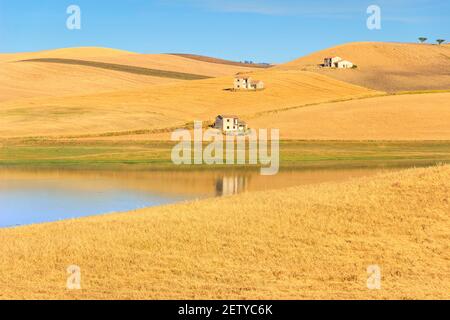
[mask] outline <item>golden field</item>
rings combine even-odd
[[[347,82],[381,91],[393,92],[404,91],[450,89],[450,46],[442,46],[427,44],[399,43],[365,42],[346,44],[316,52],[307,56],[277,67],[281,69],[304,69],[316,72]],[[338,56],[351,61],[359,67],[351,70],[331,70],[317,67],[322,63],[324,58]]]
[[[269,113],[248,122],[253,128],[280,128],[280,137],[285,140],[293,139],[304,140],[400,140],[404,141],[411,140],[450,140],[450,93],[435,93],[433,94],[413,94],[378,97],[367,99],[325,104],[289,110],[282,112]]]
[[[162,77],[143,75],[63,63],[51,63],[35,60],[38,59],[70,59],[83,61],[109,63],[168,71],[175,71],[190,74],[194,74],[212,77],[233,75],[238,72],[252,71],[252,68],[205,62],[167,54],[158,54],[150,55],[133,53],[114,49],[85,47],[81,48],[59,49],[32,53],[0,54],[0,102],[25,98],[59,96],[95,93],[138,88],[143,90],[149,86],[168,83],[179,82],[179,80]]]
[[[450,216],[450,166],[440,166],[426,169],[413,169],[340,183],[332,183],[252,193],[82,219],[0,230],[0,297],[4,299],[111,299],[126,298],[147,299],[304,299],[450,299]],[[82,291],[66,290],[67,267],[73,264],[80,266],[82,274]],[[368,290],[366,268],[374,264],[379,265],[382,273],[381,290]]]
[[[168,140],[173,129],[200,120],[209,123],[219,114],[236,114],[254,128],[279,128],[283,139],[358,140],[450,140],[449,129],[445,121],[448,117],[448,93],[432,91],[436,89],[450,90],[448,61],[450,56],[449,46],[424,45],[400,43],[352,43],[321,51],[285,64],[266,69],[252,68],[213,58],[170,54],[148,55],[103,48],[83,48],[61,49],[34,53],[0,54],[0,138],[27,137],[38,137],[116,140]],[[237,71],[265,81],[266,89],[258,92],[232,92],[233,78]],[[324,56],[339,55],[356,63],[359,68],[350,70],[324,70],[317,67]],[[183,80],[163,75],[156,77],[155,70],[212,78],[200,80]],[[77,64],[76,61],[124,66],[123,71]],[[50,63],[41,59],[68,59],[73,62]],[[393,92],[411,90],[398,96],[381,97]],[[125,68],[144,68],[148,74],[133,71]],[[424,95],[411,95],[415,90],[425,90]]]
[[[76,96],[7,101],[0,104],[0,116],[2,123],[0,127],[0,137],[82,135],[150,129],[161,129],[184,125],[195,120],[210,122],[219,114],[224,113],[236,114],[245,119],[253,118],[258,113],[315,103],[377,95],[381,93],[375,91],[352,85],[310,72],[284,71],[273,71],[269,69],[251,73],[256,78],[262,79],[268,85],[266,90],[255,92],[233,92],[229,90],[233,85],[233,76],[149,86],[144,89],[118,90],[111,92]]]

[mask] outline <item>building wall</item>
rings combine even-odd
[[[223,130],[223,119],[219,117],[216,117],[216,122],[215,120],[214,128],[219,130]]]
[[[234,89],[239,90],[251,89],[251,78],[246,79],[240,78],[235,78],[234,85]]]
[[[342,58],[338,57],[334,57],[332,58],[326,58],[324,59],[324,63],[325,67],[329,67],[336,68],[338,67],[337,64],[340,61],[342,61]]]
[[[246,84],[247,85],[245,80],[243,79],[235,79],[234,84],[234,89],[241,89],[246,88]]]
[[[237,119],[229,118],[224,118],[223,121],[223,125],[222,129],[224,132],[228,132],[235,131],[238,129],[237,126]]]
[[[353,63],[352,63],[348,61],[341,61],[337,63],[338,68],[351,68],[353,67]]]
[[[238,118],[226,118],[216,117],[215,123],[214,124],[214,128],[226,133],[231,132],[243,132],[247,131],[247,124],[240,122]]]
[[[342,60],[343,59],[339,57],[335,57],[331,59],[332,64],[333,64]]]

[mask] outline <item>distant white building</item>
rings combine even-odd
[[[351,62],[347,60],[345,60],[339,57],[328,57],[324,59],[324,67],[335,68],[353,68],[354,66],[355,65]]]
[[[260,90],[264,89],[264,82],[260,80],[254,80],[250,77],[248,77],[236,76],[234,82],[234,90]]]
[[[244,133],[246,132],[248,128],[247,124],[243,121],[240,120],[237,116],[233,115],[221,115],[217,116],[214,124],[214,128],[220,130],[224,133]]]

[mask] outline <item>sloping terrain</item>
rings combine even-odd
[[[122,90],[128,88],[142,88],[157,84],[178,81],[174,79],[162,78],[142,75],[76,65],[35,62],[0,62],[0,102],[27,98],[60,96],[106,92],[117,90]]]
[[[199,58],[174,55],[142,55],[110,49],[92,48],[62,49],[48,52],[0,55],[0,137],[47,136],[88,136],[94,138],[100,135],[115,137],[128,135],[131,139],[137,133],[153,133],[152,139],[169,139],[170,132],[195,120],[210,122],[219,114],[236,114],[254,128],[280,128],[283,139],[325,139],[364,140],[377,139],[400,140],[449,140],[448,111],[448,94],[408,95],[365,100],[359,98],[370,97],[384,93],[352,84],[357,83],[369,87],[382,87],[388,91],[447,88],[447,77],[450,81],[449,65],[450,55],[449,46],[384,43],[355,43],[329,49],[286,64],[266,69],[252,69],[240,66],[203,61]],[[233,76],[237,72],[265,81],[266,89],[258,92],[232,92]],[[338,55],[357,64],[359,68],[348,70],[327,70],[317,67],[324,56]],[[339,102],[345,100],[354,101],[316,106],[322,103]],[[213,77],[203,80],[194,80],[202,77]]]
[[[245,193],[241,195],[146,209],[131,212],[0,230],[0,298],[7,299],[274,299],[450,299],[449,259],[450,225],[450,166],[415,169],[347,182],[297,187],[274,191]],[[81,268],[81,290],[67,290],[67,267],[75,264]],[[367,268],[376,264],[381,270],[381,290],[369,290]]]
[[[32,59],[17,61],[20,63],[26,62],[45,63],[63,64],[70,65],[83,66],[102,69],[122,72],[134,74],[150,76],[164,78],[168,78],[180,80],[197,80],[209,78],[207,76],[171,71],[153,69],[134,66],[101,62],[75,59],[47,58],[39,58],[37,59]]]
[[[256,128],[279,128],[281,137],[285,139],[330,140],[450,140],[450,93],[437,93],[433,94],[413,94],[382,97],[318,105],[275,113],[268,113],[249,122],[250,126]]]
[[[142,55],[119,50],[100,48],[69,48],[32,53],[0,54],[0,102],[2,101],[43,96],[58,96],[84,94],[138,88],[145,88],[151,85],[165,84],[182,80],[189,80],[221,76],[230,76],[243,71],[251,71],[251,68],[219,64],[200,61],[169,55]]]
[[[270,68],[271,66],[270,64],[250,63],[238,62],[227,60],[215,58],[210,57],[206,56],[191,54],[172,54],[174,55],[182,57],[201,61],[214,63],[221,64],[239,66],[243,67],[262,68]]]
[[[346,44],[320,51],[277,67],[283,69],[303,69],[316,72],[344,81],[378,90],[390,92],[422,90],[450,89],[450,47],[427,44],[387,43],[364,42]],[[318,65],[323,63],[324,57],[338,56],[344,59],[352,61],[359,68],[348,70],[342,70],[319,68]]]
[[[270,69],[253,73],[252,77],[262,79],[268,88],[262,91],[234,92],[229,89],[233,86],[233,77],[214,78],[205,80],[187,81],[138,89],[60,98],[45,98],[6,102],[0,105],[0,137],[22,136],[43,136],[80,135],[139,130],[169,128],[183,125],[194,120],[211,121],[219,114],[236,113],[246,120],[254,117],[257,113],[314,103],[374,95],[379,93],[367,89],[342,82],[310,72],[276,71]]]
[[[95,57],[91,58],[92,61],[109,63],[124,64],[132,66],[161,70],[197,74],[211,77],[228,76],[233,75],[239,72],[246,72],[254,70],[254,66],[245,64],[235,63],[225,60],[208,57],[203,57],[200,59],[195,59],[191,57],[187,57],[182,55],[164,54],[123,54],[125,55]]]

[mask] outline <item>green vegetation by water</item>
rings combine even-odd
[[[210,166],[206,165],[178,166],[173,165],[171,161],[171,151],[175,143],[167,142],[109,142],[99,141],[85,142],[41,140],[28,140],[24,141],[0,141],[0,166],[53,167],[98,168],[114,168],[123,167],[127,169],[194,169],[204,168],[211,169],[215,167],[222,168],[231,166]],[[280,143],[280,164],[281,168],[300,167],[347,167],[396,166],[415,165],[419,166],[440,163],[450,163],[450,141],[434,142],[352,142],[317,141],[288,141]]]

